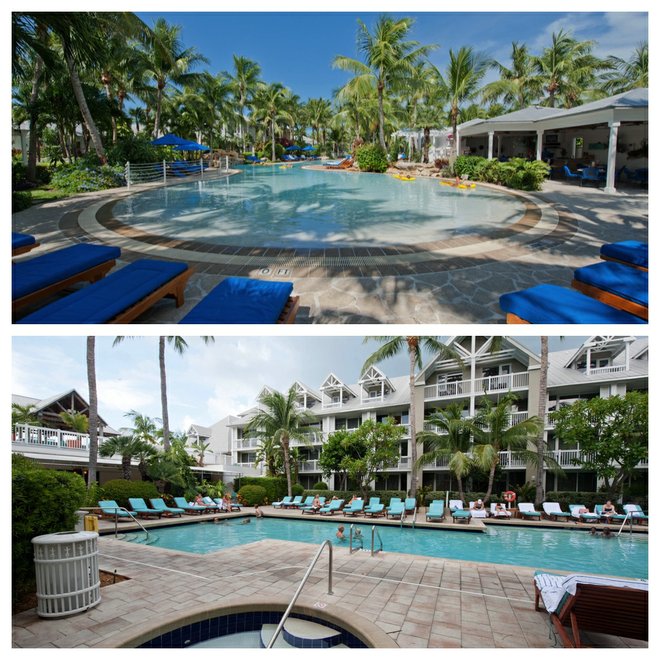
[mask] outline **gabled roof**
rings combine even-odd
[[[308,386],[300,381],[295,381],[292,386],[295,390],[297,394],[306,394],[319,401],[321,401],[321,396],[319,392]]]
[[[330,373],[323,382],[319,388],[321,392],[328,390],[332,390],[341,388],[356,398],[357,396],[354,391],[339,379],[334,373]]]
[[[359,380],[357,384],[363,387],[369,384],[381,383],[384,382],[388,391],[393,391],[394,389],[391,381],[377,366],[373,365],[368,369],[367,369]]]
[[[613,358],[625,350],[626,344],[632,344],[634,337],[608,336],[592,336],[579,347],[564,366],[566,368],[571,368],[580,358],[586,354],[589,349],[602,350],[611,352]]]
[[[64,399],[69,399],[61,404],[65,410],[69,410],[70,401],[72,396],[80,400],[83,407],[89,409],[89,403],[78,393],[76,389],[71,389],[44,399],[39,399],[18,395],[12,395],[12,402],[24,406],[31,405],[37,414],[43,411]],[[99,423],[111,432],[115,432],[99,414]]]

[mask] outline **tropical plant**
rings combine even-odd
[[[25,405],[21,405],[16,403],[12,403],[11,408],[11,421],[12,427],[17,424],[35,426],[42,426],[43,424],[37,415],[35,406],[31,404]]]
[[[610,56],[605,59],[605,67],[610,70],[601,76],[601,86],[606,93],[611,95],[625,92],[635,88],[647,88],[649,84],[648,51],[648,42],[644,42],[637,47],[629,59],[625,60],[616,56]]]
[[[204,456],[206,452],[210,447],[210,443],[206,442],[206,444],[203,440],[199,439],[189,445],[193,451],[197,456],[197,465],[203,468],[204,464]]]
[[[271,151],[271,160],[276,161],[276,136],[282,131],[281,127],[282,123],[292,124],[294,120],[292,115],[287,108],[290,93],[282,84],[276,83],[265,86],[261,86],[258,90],[253,101],[254,107],[254,111],[252,117],[254,122],[263,121],[270,133]]]
[[[59,412],[59,416],[62,422],[70,429],[78,433],[87,433],[89,426],[89,417],[83,413],[73,410]]]
[[[378,145],[374,144],[368,144],[360,147],[356,150],[356,158],[359,169],[364,172],[371,172],[382,173],[386,171],[388,166],[387,156],[383,149]]]
[[[229,82],[229,86],[233,96],[236,107],[236,115],[238,120],[241,140],[242,150],[245,151],[246,147],[246,138],[248,119],[245,115],[246,108],[252,100],[260,84],[261,69],[259,64],[245,57],[241,56],[233,55],[234,74],[225,72],[223,74]]]
[[[281,447],[284,469],[287,481],[287,494],[291,495],[292,484],[290,454],[290,443],[292,439],[308,443],[311,432],[310,424],[314,422],[315,418],[309,411],[299,409],[296,404],[297,394],[293,386],[286,394],[275,391],[264,390],[259,399],[259,403],[262,407],[248,423],[245,428],[246,432],[250,433],[259,438],[273,438]]]
[[[146,447],[154,448],[144,441],[132,435],[119,435],[107,438],[99,447],[99,455],[103,457],[111,457],[118,454],[121,458],[121,462],[123,478],[127,480],[131,480],[131,461],[135,458],[141,457],[146,450]]]
[[[415,370],[422,367],[422,349],[436,353],[436,358],[453,358],[460,362],[460,358],[456,352],[440,341],[438,337],[396,336],[390,337],[365,337],[365,342],[373,339],[384,344],[367,358],[362,367],[362,375],[370,367],[375,364],[405,351],[408,355],[409,369],[409,388],[410,408],[409,412],[411,447],[411,461],[414,466],[417,462],[417,442],[415,388]],[[416,497],[418,479],[417,470],[413,468],[411,476],[410,496]]]

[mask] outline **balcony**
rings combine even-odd
[[[469,395],[471,392],[472,381],[468,380],[458,380],[460,381],[445,382],[429,385],[424,387],[424,401],[430,400],[445,399]]]
[[[610,366],[601,367],[595,368],[590,368],[588,373],[586,375],[590,376],[594,376],[605,375],[613,373],[623,372],[627,371],[625,365],[612,365]]]
[[[316,473],[320,473],[321,471],[318,460],[308,460],[306,461],[302,461],[299,465],[299,472],[304,473],[309,473],[313,472]]]
[[[56,429],[23,425],[15,425],[12,439],[14,443],[18,443],[31,446],[35,446],[81,450],[88,452],[89,448],[89,435]],[[103,442],[103,438],[99,437],[99,444]]]
[[[529,372],[522,372],[486,377],[475,379],[475,385],[474,389],[475,393],[499,393],[524,389],[527,389],[529,385]]]

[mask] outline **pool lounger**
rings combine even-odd
[[[602,261],[575,270],[572,286],[577,290],[604,303],[640,317],[648,321],[648,272],[615,262]]]
[[[227,277],[199,302],[179,323],[188,324],[288,324],[294,323],[299,304],[299,296],[292,296],[293,284],[288,282],[267,281],[237,277]]]
[[[15,262],[12,266],[12,308],[14,312],[24,306],[30,304],[79,282],[95,282],[101,279],[113,268],[122,251],[116,247],[82,243],[40,255],[31,259]]]
[[[15,232],[12,232],[12,256],[17,256],[28,252],[40,245],[36,240],[34,236],[27,234]]]
[[[177,308],[183,304],[185,285],[192,271],[185,263],[142,259],[132,263],[93,284],[52,303],[21,319],[18,323],[52,324],[129,323],[165,296],[175,297]]]
[[[648,270],[648,243],[637,241],[630,240],[601,245],[600,253],[601,259],[625,264],[641,270]]]
[[[574,290],[548,284],[542,284],[524,290],[500,295],[500,307],[506,314],[507,323],[560,324],[570,323],[593,324],[605,323],[614,324],[642,324],[647,322],[636,316],[612,307]]]
[[[580,631],[587,631],[643,640],[648,640],[648,582],[644,580],[637,580],[577,574],[565,575],[556,575],[537,571],[534,576],[535,596],[535,611],[542,611],[540,600],[550,617],[551,622],[564,647],[582,647]],[[614,616],[606,616],[603,612],[612,612]]]

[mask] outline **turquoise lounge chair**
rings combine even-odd
[[[344,503],[344,499],[339,499],[335,500],[331,500],[330,505],[322,507],[319,511],[319,515],[333,515],[335,512],[340,511]]]
[[[636,504],[624,504],[623,507],[624,511],[632,516],[633,520],[646,521],[647,525],[649,517],[643,511],[640,505]]]
[[[302,505],[302,497],[304,496],[298,495],[294,497],[292,501],[285,503],[281,504],[283,508],[297,508],[301,503]]]
[[[444,521],[444,502],[441,500],[435,500],[430,503],[426,513],[426,521],[435,521],[440,522]]]
[[[151,498],[150,502],[153,508],[161,512],[166,516],[176,516],[180,517],[184,513],[183,509],[176,507],[170,507],[166,505],[165,501],[161,498]]]
[[[469,524],[471,518],[470,511],[463,508],[463,502],[459,500],[449,500],[449,506],[453,522],[464,522]]]
[[[534,504],[530,503],[518,503],[518,510],[521,515],[524,519],[541,519],[541,513],[534,508]]]
[[[597,300],[646,320],[648,319],[648,272],[619,263],[608,261],[602,261],[575,270],[572,283],[573,288]]]
[[[308,505],[304,505],[299,507],[302,513],[307,513],[314,514],[318,512],[320,508],[314,509],[311,503]],[[323,496],[319,496],[319,501],[321,505],[320,509],[324,506],[326,498]],[[313,502],[313,497],[312,500]]]
[[[648,243],[638,241],[628,240],[602,245],[600,249],[600,258],[604,260],[622,263],[632,267],[644,270],[648,270]]]
[[[121,253],[120,248],[86,243],[82,243],[46,253],[30,259],[12,263],[12,308],[14,312],[24,306],[31,304],[80,282],[94,282],[105,276],[114,266]]]
[[[626,515],[617,513],[616,512],[606,516],[603,512],[603,505],[595,505],[594,511],[600,518],[600,522],[605,522],[616,521],[621,522],[626,519]]]
[[[403,503],[400,498],[392,498],[388,507],[386,507],[386,518],[401,518],[405,513],[405,507]]]
[[[555,521],[562,520],[569,520],[571,517],[571,513],[562,511],[560,504],[557,502],[544,502],[542,505],[545,515],[550,519],[554,519]]]
[[[162,512],[148,507],[145,502],[143,498],[130,498],[128,500],[132,510],[132,512],[138,515],[138,517],[143,517],[147,518],[154,517],[160,518],[162,516]]]
[[[374,517],[384,515],[385,509],[385,505],[381,503],[379,497],[371,497],[368,505],[364,509],[364,514],[368,516]]]
[[[132,512],[127,511],[125,508],[121,507],[113,500],[103,500],[98,503],[101,512],[101,516],[113,519],[134,521],[136,519],[136,515]]]
[[[96,282],[52,303],[21,319],[18,323],[29,324],[84,324],[107,323],[128,323],[132,321],[164,297],[173,297],[178,308],[184,303],[184,289],[192,270],[184,263],[145,259],[141,259],[131,263]]]
[[[296,505],[296,508],[301,509],[305,508],[306,507],[311,507],[312,503],[314,500],[314,496],[307,496],[304,501],[303,501]]]
[[[282,500],[277,502],[272,502],[272,506],[276,508],[279,508],[291,502],[293,498],[292,496],[284,496]]]
[[[416,507],[416,499],[414,498],[406,498],[404,502],[404,507],[406,515],[413,513]]]
[[[15,256],[26,253],[40,245],[36,240],[34,236],[27,234],[15,232],[12,232],[12,256]]]
[[[214,501],[211,497],[207,496],[203,496],[202,499],[203,503],[207,506],[210,512],[216,511],[218,512],[222,510],[222,506],[218,503]]]
[[[294,324],[299,305],[299,296],[292,296],[293,284],[289,282],[268,281],[241,277],[227,277],[210,292],[186,315],[178,322],[182,324]]]
[[[580,513],[580,509],[587,508],[582,504],[569,504],[569,507],[572,517],[582,521],[597,522],[599,521],[599,515],[595,513]]]
[[[195,504],[190,504],[186,501],[184,497],[175,497],[174,500],[175,504],[180,508],[184,510],[184,512],[191,515],[196,514],[200,514],[207,513],[208,511],[207,507],[200,506]]]
[[[359,514],[363,514],[364,510],[364,500],[360,499],[356,499],[349,507],[343,509],[343,514],[354,516]]]

